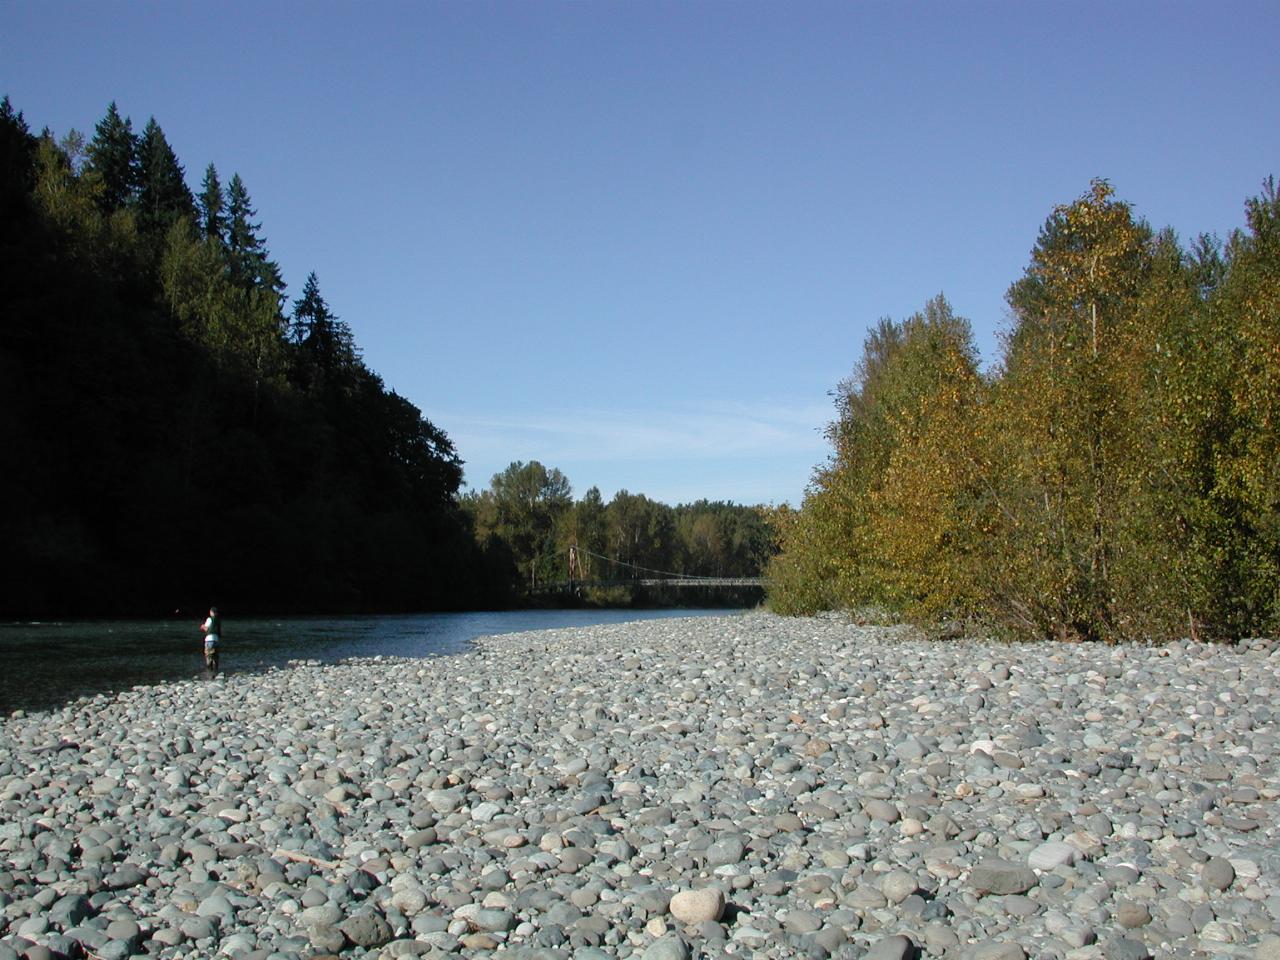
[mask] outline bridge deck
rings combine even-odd
[[[739,578],[688,577],[684,578],[662,578],[561,581],[538,585],[529,592],[554,592],[585,588],[600,588],[620,586],[667,587],[757,587],[765,585],[763,578]]]

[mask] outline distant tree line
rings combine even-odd
[[[1272,179],[1245,206],[1247,224],[1222,243],[1203,235],[1185,249],[1170,230],[1152,231],[1103,181],[1047,218],[1023,275],[1007,292],[1011,321],[998,366],[982,373],[969,326],[940,296],[904,322],[882,321],[869,335],[854,374],[837,389],[831,458],[817,469],[801,509],[778,512],[781,553],[769,566],[772,607],[791,613],[875,605],[917,620],[971,618],[1021,636],[1113,640],[1176,637],[1230,639],[1280,630],[1280,197]]]
[[[73,131],[57,142],[48,130],[35,136],[6,97],[0,107],[0,514],[0,616],[156,614],[220,603],[236,611],[400,610],[475,607],[491,604],[494,580],[457,499],[463,467],[448,437],[364,364],[350,327],[329,310],[313,272],[294,301],[268,249],[246,185],[237,174],[225,184],[209,164],[197,194],[188,189],[183,168],[154,118],[137,134],[113,103],[89,139]]]
[[[559,470],[534,461],[514,462],[493,477],[489,489],[467,493],[462,500],[485,555],[514,572],[513,591],[571,579],[582,581],[628,581],[660,576],[757,577],[774,549],[773,532],[762,508],[705,500],[673,507],[622,489],[607,502],[594,486],[575,502],[569,481]],[[575,568],[570,570],[571,546]]]

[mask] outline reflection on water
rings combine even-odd
[[[176,621],[109,621],[64,623],[0,624],[0,717],[16,709],[52,709],[80,696],[123,690],[135,685],[199,676],[203,668],[203,637],[197,620]],[[328,662],[359,656],[429,657],[461,652],[477,636],[668,617],[713,615],[734,612],[721,610],[532,610],[391,616],[225,620],[221,667],[229,674],[261,670],[300,659]]]

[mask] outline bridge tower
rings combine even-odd
[[[577,579],[585,579],[584,573],[578,553],[578,549],[576,544],[570,544],[568,548],[568,579],[571,586]]]

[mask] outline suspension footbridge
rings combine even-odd
[[[616,587],[735,588],[764,587],[766,582],[762,577],[705,576],[658,570],[596,554],[571,545],[569,553],[569,578],[531,585],[527,588],[529,593],[573,592],[578,590]],[[604,561],[615,569],[621,566],[632,573],[628,576],[594,577],[584,569],[583,557]]]

